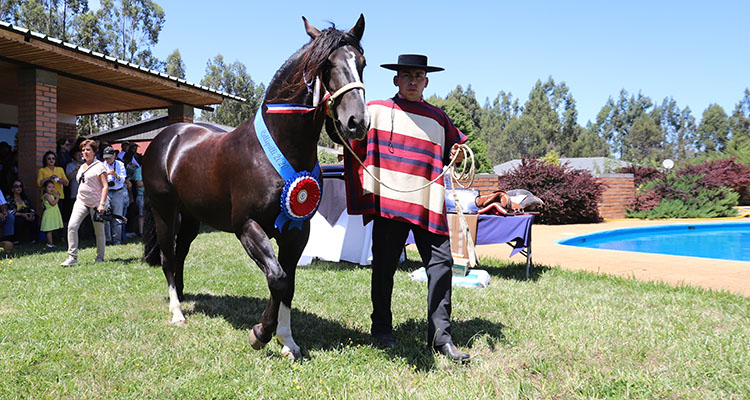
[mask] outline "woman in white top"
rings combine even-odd
[[[68,258],[60,265],[68,266],[77,265],[78,241],[78,229],[87,214],[91,215],[97,244],[97,254],[95,262],[103,262],[105,253],[105,241],[104,226],[102,222],[96,222],[93,218],[96,211],[101,213],[106,210],[107,202],[108,186],[106,176],[106,170],[101,161],[96,159],[97,143],[92,140],[84,140],[80,145],[84,161],[75,177],[78,184],[78,190],[68,226]]]

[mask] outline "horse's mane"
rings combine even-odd
[[[312,82],[324,69],[329,55],[338,48],[347,45],[353,46],[363,54],[363,50],[358,40],[348,32],[339,30],[333,25],[329,28],[323,30],[317,38],[313,39],[299,50],[277,71],[272,80],[282,79],[279,92],[268,101],[291,101],[307,90],[307,84]],[[287,72],[289,66],[296,61],[299,67],[291,71],[290,75],[282,77],[283,73]]]

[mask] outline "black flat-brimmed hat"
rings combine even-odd
[[[415,54],[402,54],[398,56],[398,62],[395,64],[381,64],[381,67],[391,70],[397,71],[410,68],[417,69],[422,69],[426,72],[435,72],[445,70],[441,67],[431,66],[427,66],[427,56]]]

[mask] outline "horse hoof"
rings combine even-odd
[[[186,322],[185,319],[177,319],[179,320],[174,320],[170,321],[170,324],[174,326],[182,327],[185,326]]]
[[[303,357],[301,352],[299,349],[293,350],[290,349],[286,347],[285,346],[282,350],[282,356],[287,359],[294,362],[301,362]]]
[[[249,332],[249,341],[251,345],[251,347],[255,350],[260,350],[264,348],[267,343],[263,342],[257,338],[257,337],[254,331],[254,328],[251,328]]]

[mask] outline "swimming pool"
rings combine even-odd
[[[740,222],[736,223],[710,223],[666,225],[636,228],[627,228],[607,231],[565,239],[555,242],[562,245],[615,250],[686,256],[743,261],[750,261],[750,223]]]

